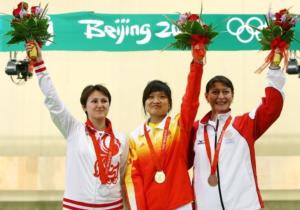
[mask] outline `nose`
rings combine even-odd
[[[160,98],[158,97],[154,97],[153,99],[153,103],[160,103]]]
[[[103,104],[100,100],[99,102],[97,102],[96,106],[99,107],[103,106]]]
[[[218,98],[224,98],[224,95],[221,91],[218,95]]]

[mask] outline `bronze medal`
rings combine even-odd
[[[211,174],[208,178],[208,184],[213,187],[217,186],[218,182],[218,178],[217,178],[216,174],[211,175],[213,174]]]
[[[165,173],[162,171],[158,171],[155,173],[155,177],[154,178],[156,183],[160,184],[164,182],[166,178]]]
[[[207,127],[206,125],[204,128],[204,139],[207,156],[211,167],[210,168],[210,174],[208,178],[208,184],[212,187],[216,187],[214,186],[218,185],[218,178],[216,174],[217,167],[219,158],[219,154],[221,146],[225,132],[227,128],[230,124],[232,118],[230,115],[225,122],[225,123],[222,129],[220,136],[219,136],[217,145],[215,147],[215,151],[213,159],[212,158],[211,151],[208,134]]]

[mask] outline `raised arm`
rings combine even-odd
[[[262,99],[261,103],[257,108],[252,111],[241,116],[235,119],[233,126],[243,133],[240,133],[253,143],[273,124],[280,115],[283,105],[284,98],[283,87],[285,83],[285,79],[283,71],[279,69],[281,68],[275,69],[271,69],[275,67],[271,66],[267,74],[267,79],[268,83],[265,89],[265,95]]]
[[[180,121],[181,133],[186,136],[181,139],[183,139],[187,141],[189,140],[189,136],[196,116],[198,110],[199,102],[199,96],[200,92],[201,82],[203,71],[203,59],[204,55],[199,55],[197,47],[192,49],[193,60],[191,64],[190,65],[190,71],[188,76],[186,90],[182,100],[181,109],[180,116],[181,114]],[[184,143],[188,144],[188,142]]]
[[[67,140],[69,135],[79,122],[70,114],[58,96],[55,89],[51,79],[46,69],[42,56],[40,48],[36,44],[38,52],[38,58],[34,61],[32,61],[35,72],[39,82],[39,86],[41,90],[45,97],[45,104],[49,111],[52,119],[56,126]],[[31,49],[33,44],[30,43],[26,45],[27,52]]]
[[[269,70],[267,74],[268,84],[265,90],[265,96],[262,100],[258,108],[249,113],[250,118],[254,119],[254,140],[257,140],[279,117],[282,110],[283,105],[284,97],[283,87],[285,83],[285,78],[282,70]]]

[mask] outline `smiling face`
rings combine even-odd
[[[231,103],[232,103],[233,99],[233,93],[232,89],[221,82],[214,82],[208,91],[205,95],[207,101],[210,105],[212,110],[212,116],[214,116],[221,113],[225,113],[229,111]]]
[[[171,90],[167,83],[163,82],[159,80],[153,80],[148,83],[144,90],[142,99],[145,115],[147,112],[150,116],[150,122],[157,123],[161,122],[171,109],[172,107],[172,103]]]
[[[82,109],[86,112],[88,117],[92,122],[101,120],[105,119],[109,111],[110,104],[109,102],[109,98],[106,96],[101,92],[96,90],[95,90],[88,96],[85,107],[84,105]]]
[[[151,118],[163,119],[166,115],[170,109],[170,103],[168,98],[164,92],[162,91],[154,91],[156,92],[152,92],[146,100],[145,102],[145,106],[146,112],[150,115],[150,119]]]

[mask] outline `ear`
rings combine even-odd
[[[205,93],[205,97],[207,102],[209,102],[208,99],[208,93]]]
[[[85,113],[86,111],[86,106],[82,105],[82,108]]]

